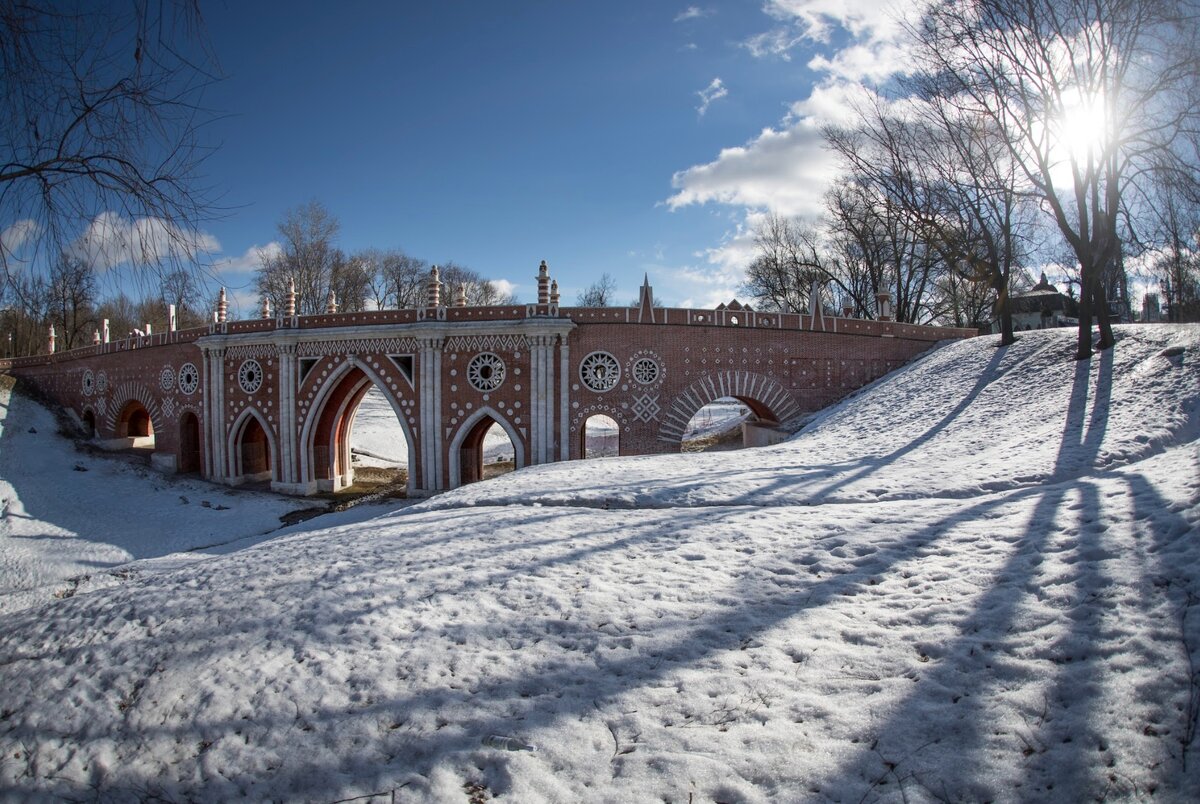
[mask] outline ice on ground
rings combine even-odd
[[[1200,636],[1200,327],[1121,327],[1114,352],[1076,364],[1070,331],[1024,333],[1016,345],[997,350],[991,338],[950,345],[829,411],[783,446],[730,453],[574,462],[520,471],[397,511],[344,512],[338,525],[293,533],[244,550],[3,617],[0,633],[0,787],[9,796],[333,800],[372,795],[396,801],[922,801],[1148,799],[1192,802],[1200,793],[1195,735]],[[490,735],[512,736],[540,750],[508,752],[484,745]]]

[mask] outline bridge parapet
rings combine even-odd
[[[357,405],[370,388],[379,388],[392,408],[407,440],[410,493],[430,493],[481,477],[482,437],[494,423],[509,434],[519,466],[585,457],[588,419],[601,413],[617,422],[621,455],[678,451],[690,417],[705,404],[721,397],[739,398],[765,427],[787,426],[899,366],[940,340],[972,336],[974,331],[812,314],[764,312],[735,307],[712,310],[654,307],[647,282],[638,307],[560,307],[552,285],[545,303],[488,307],[459,306],[288,316],[221,322],[189,330],[122,339],[55,354],[0,362],[0,369],[24,376],[90,426],[99,440],[112,444],[153,445],[158,463],[231,484],[267,480],[278,490],[302,494],[338,489],[354,481],[349,445]]]

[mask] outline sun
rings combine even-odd
[[[1054,123],[1052,133],[1055,139],[1054,149],[1062,162],[1082,163],[1099,157],[1105,146],[1108,134],[1108,121],[1103,96],[1081,97],[1073,99],[1064,104],[1062,111]]]

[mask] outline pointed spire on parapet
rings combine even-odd
[[[327,300],[326,313],[329,314],[336,314],[338,311],[338,305],[335,293],[333,289],[330,289]]]
[[[825,325],[823,309],[820,299],[820,292],[821,284],[818,279],[813,279],[810,286],[809,303],[810,327],[813,330],[825,330]]]
[[[226,289],[221,286],[219,293],[216,312],[216,319],[217,323],[224,323],[227,321],[228,301],[227,303]]]
[[[467,307],[467,290],[465,282],[460,282],[456,288],[454,300],[454,307]]]
[[[100,331],[98,330],[94,330],[94,334],[92,342],[93,345],[98,345],[102,343],[101,338]]]
[[[269,297],[268,298],[265,294],[262,299],[261,310],[261,318],[265,320],[271,318],[271,305]]]
[[[653,290],[648,279],[648,272],[644,276],[644,282],[640,289],[639,298],[639,302],[638,323],[656,323],[655,316]]]
[[[559,305],[559,290],[557,280],[552,280],[550,288],[549,301],[550,305]]]
[[[56,334],[54,325],[52,323],[49,328],[48,339],[48,353],[52,355],[55,354],[56,348]]]

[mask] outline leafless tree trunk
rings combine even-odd
[[[1103,280],[1119,253],[1118,219],[1128,185],[1141,181],[1149,160],[1170,154],[1172,143],[1196,123],[1198,63],[1196,18],[1185,3],[1165,0],[943,0],[930,10],[917,30],[921,72],[939,79],[945,99],[966,114],[986,117],[1002,132],[1012,157],[1070,245],[1081,268],[1080,321],[1077,358],[1090,357],[1092,314],[1100,321],[1100,349],[1114,343]]]

